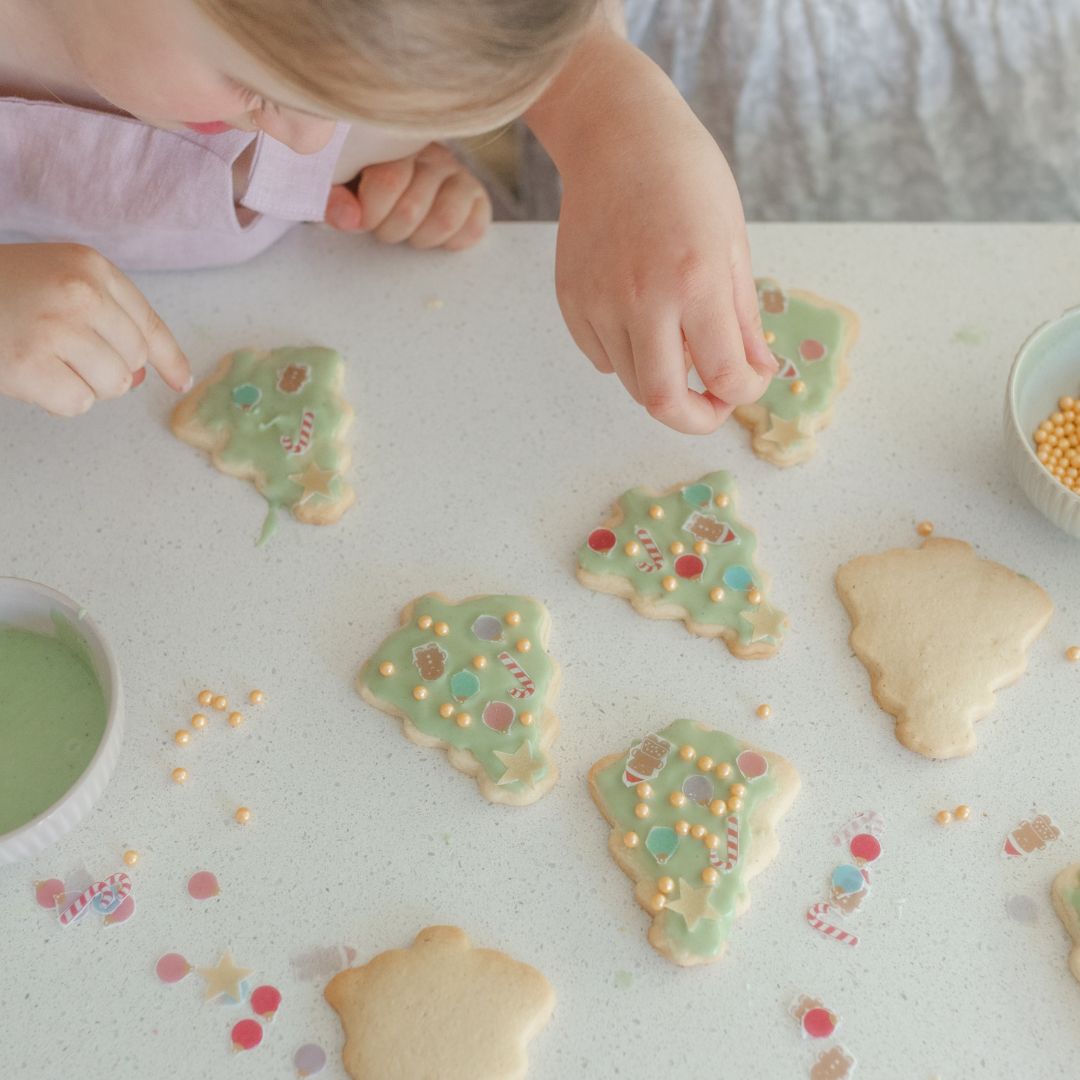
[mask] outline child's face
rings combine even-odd
[[[83,78],[109,102],[159,128],[174,129],[185,127],[208,134],[229,129],[262,130],[302,154],[321,150],[331,138],[335,121],[319,115],[319,107],[262,68],[188,0],[141,0],[136,5],[124,0],[87,0],[72,7],[81,17],[66,25],[66,43]]]

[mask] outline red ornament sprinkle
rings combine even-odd
[[[234,1051],[249,1050],[254,1048],[261,1043],[263,1035],[263,1028],[257,1021],[250,1019],[245,1019],[240,1021],[232,1028],[231,1037]]]
[[[871,834],[863,833],[852,838],[849,847],[852,857],[867,863],[873,863],[881,854],[881,845],[877,838]]]
[[[605,528],[599,528],[592,531],[589,536],[587,542],[590,549],[601,554],[607,554],[615,547],[617,540],[615,534],[612,530]]]
[[[50,910],[56,906],[56,898],[65,893],[65,887],[63,882],[55,878],[35,883],[35,899],[40,906]]]
[[[677,575],[683,579],[694,580],[700,577],[704,569],[704,561],[695,554],[685,554],[676,559],[674,567]]]
[[[824,1008],[817,1007],[809,1010],[805,1013],[802,1019],[803,1029],[810,1038],[827,1038],[833,1034],[837,1025],[837,1017]]]
[[[799,348],[800,356],[807,361],[819,361],[824,357],[826,352],[825,347],[822,343],[814,339],[805,339],[801,341]]]
[[[251,995],[251,1005],[254,1012],[265,1020],[272,1020],[281,1003],[282,996],[279,990],[271,985],[263,985],[256,988]]]

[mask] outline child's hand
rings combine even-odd
[[[37,405],[56,415],[73,416],[86,412],[97,400],[119,397],[143,380],[147,363],[176,391],[185,391],[191,384],[189,364],[169,331],[133,283],[105,258],[91,248],[72,244],[0,244],[0,393]]]
[[[452,251],[470,247],[482,238],[492,218],[491,202],[481,183],[442,144],[432,143],[415,155],[394,161],[367,166],[362,170],[355,194],[349,186],[337,185],[331,190],[325,215],[327,223],[342,231],[371,231],[380,242],[394,244],[406,241],[416,249],[441,247]]]
[[[732,174],[719,148],[659,70],[633,48],[609,34],[599,36],[588,65],[570,65],[554,86],[553,101],[544,99],[529,113],[529,122],[552,151],[565,183],[556,260],[556,288],[563,313],[574,340],[601,372],[616,372],[628,391],[650,414],[676,430],[700,435],[715,430],[736,406],[758,400],[778,368],[763,336],[741,204]],[[687,388],[687,367],[692,363],[706,388],[704,395]]]

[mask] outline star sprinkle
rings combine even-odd
[[[533,777],[538,767],[533,758],[528,742],[523,742],[515,752],[494,751],[496,757],[506,766],[506,770],[497,782],[501,785],[516,782],[521,782],[530,788],[533,784]]]
[[[333,480],[338,474],[335,470],[319,468],[312,460],[303,473],[290,474],[289,479],[303,487],[303,492],[297,503],[303,503],[314,494],[332,497],[330,487]]]
[[[688,929],[693,930],[702,919],[716,920],[721,915],[711,904],[712,887],[707,885],[697,888],[693,887],[685,879],[679,878],[679,895],[677,899],[666,903],[667,908],[680,914],[685,921]]]
[[[758,608],[741,612],[741,617],[753,628],[750,639],[751,643],[768,638],[775,640],[780,640],[788,620],[784,613],[763,603]]]
[[[769,413],[770,427],[760,438],[764,441],[771,442],[784,449],[788,448],[806,438],[811,433],[806,429],[804,417],[799,416],[792,420],[783,419],[775,414]]]
[[[244,969],[236,965],[229,950],[226,950],[217,964],[212,967],[200,967],[196,970],[207,982],[204,1000],[209,1001],[224,995],[236,1002],[243,1001],[242,982],[254,972],[250,969]]]

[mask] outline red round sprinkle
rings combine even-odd
[[[852,857],[868,863],[874,862],[881,855],[881,846],[877,838],[870,834],[863,833],[856,836],[851,840],[849,847]]]
[[[704,570],[704,561],[695,554],[684,554],[675,560],[675,570],[677,575],[682,578],[691,580],[698,579]]]
[[[824,357],[826,352],[825,347],[822,343],[814,339],[804,339],[800,344],[799,351],[802,358],[808,361],[816,361],[820,360]]]
[[[156,968],[157,977],[163,982],[169,984],[179,982],[189,974],[192,969],[184,957],[177,953],[169,953],[164,955],[157,961]]]
[[[802,1018],[803,1027],[807,1035],[813,1038],[825,1038],[831,1036],[836,1028],[836,1017],[824,1008],[816,1007],[807,1011]]]
[[[605,528],[599,528],[592,531],[589,536],[587,541],[589,548],[598,553],[605,554],[611,551],[615,546],[617,541],[615,534],[612,530]]]
[[[272,1019],[280,1005],[282,998],[280,991],[272,985],[263,985],[256,988],[251,995],[251,1003],[253,1011],[267,1020]]]
[[[234,1050],[238,1051],[252,1049],[261,1043],[263,1035],[263,1029],[257,1021],[250,1019],[245,1019],[236,1023],[232,1029],[231,1036]]]

